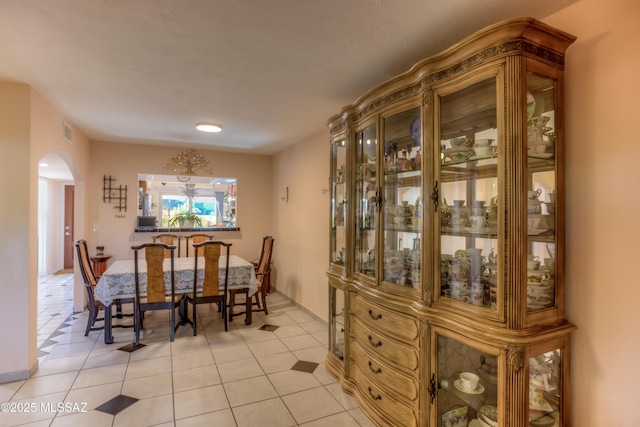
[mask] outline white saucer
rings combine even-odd
[[[484,234],[488,232],[489,231],[488,228],[484,227],[480,228],[466,227],[464,227],[465,231],[472,233],[479,234]]]
[[[547,401],[543,399],[544,405],[540,406],[530,402],[529,405],[529,409],[547,412],[552,412],[553,408],[551,406]]]
[[[547,228],[529,228],[528,231],[528,235],[538,235],[546,232],[550,230]]]
[[[468,391],[463,388],[460,379],[456,379],[454,382],[454,386],[460,391],[467,394],[478,394],[482,393],[486,390],[485,389],[483,385],[479,383],[478,384],[475,390],[471,391]]]
[[[552,391],[557,389],[557,385],[550,383],[548,383],[548,388],[545,388],[545,386],[543,382],[541,382],[530,379],[530,385],[532,385],[537,388],[546,391]]]
[[[548,159],[552,157],[553,157],[553,153],[533,153],[527,155],[530,157],[541,159]]]

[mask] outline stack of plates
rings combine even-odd
[[[497,406],[485,405],[480,408],[478,412],[478,419],[483,427],[498,427],[497,414]]]

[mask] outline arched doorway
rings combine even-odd
[[[57,271],[65,269],[72,271],[73,267],[74,199],[74,178],[68,165],[61,154],[53,152],[43,157],[39,162],[38,213],[38,275],[44,275],[51,274]]]

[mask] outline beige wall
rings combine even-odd
[[[3,207],[0,225],[0,233],[3,237],[3,242],[0,248],[0,270],[2,274],[0,285],[2,296],[0,300],[0,324],[5,326],[0,329],[0,342],[12,344],[3,346],[0,368],[0,380],[7,381],[26,377],[35,365],[35,346],[30,347],[30,336],[35,337],[33,322],[35,307],[27,307],[31,297],[30,287],[34,286],[29,269],[30,226],[28,213],[30,208],[30,146],[30,87],[23,85],[0,84],[0,148],[2,152],[0,159],[0,200],[11,201],[10,206]]]
[[[88,188],[89,207],[88,216],[89,229],[93,229],[94,224],[99,224],[100,231],[89,231],[83,236],[87,241],[92,252],[97,244],[105,246],[105,252],[113,256],[113,259],[133,259],[133,253],[130,249],[132,245],[151,241],[152,233],[133,233],[138,212],[138,173],[164,174],[163,169],[172,157],[183,151],[184,148],[98,142],[92,142],[91,147],[91,171]],[[272,233],[272,226],[271,158],[267,156],[237,154],[198,149],[197,151],[208,159],[215,176],[230,177],[237,177],[237,224],[240,228],[239,232],[224,231],[211,233],[217,238],[232,243],[232,253],[250,260],[258,257],[262,242],[262,237]],[[127,211],[122,213],[123,217],[117,217],[118,213],[113,204],[104,203],[102,198],[103,176],[110,176],[115,179],[114,186],[127,186]],[[187,235],[192,233],[178,233]]]
[[[287,295],[324,320],[328,318],[328,290],[325,272],[329,253],[329,193],[324,190],[329,190],[329,134],[327,129],[273,157],[273,193],[274,243],[277,253],[275,260],[277,272],[277,289]],[[281,200],[289,187],[289,201]]]
[[[637,220],[640,209],[640,191],[636,188],[640,182],[638,130],[640,89],[637,80],[640,73],[640,57],[638,53],[640,4],[632,0],[581,0],[549,17],[544,21],[579,37],[568,50],[566,67],[567,139],[567,262],[566,269],[567,291],[567,317],[579,327],[573,334],[572,361],[573,425],[584,427],[619,426],[640,426],[640,411],[637,405],[637,388],[640,383],[640,344],[638,337],[640,286],[637,270],[639,263],[636,251],[640,230]]]
[[[0,145],[2,152],[0,163],[0,198],[10,201],[10,209],[3,209],[0,231],[3,237],[2,251],[0,255],[0,269],[2,276],[0,287],[3,296],[0,303],[0,324],[5,325],[0,331],[0,342],[12,344],[4,346],[0,367],[0,382],[26,378],[37,366],[36,334],[37,330],[37,310],[38,162],[45,155],[56,151],[72,168],[74,175],[81,176],[87,169],[88,141],[78,132],[73,145],[66,142],[62,136],[63,117],[38,93],[27,85],[0,83]],[[84,208],[76,206],[75,226],[82,228],[84,216]],[[74,297],[76,301],[83,301],[82,288],[76,286]]]

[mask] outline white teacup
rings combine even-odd
[[[527,263],[527,268],[530,270],[538,270],[540,266],[540,262],[539,260],[531,261],[533,260],[528,260]]]
[[[482,306],[484,303],[484,292],[478,292],[472,291],[469,295],[469,303],[474,304],[472,305]]]
[[[489,146],[477,146],[473,148],[474,152],[477,156],[488,156],[492,154],[493,152],[493,147]]]
[[[479,147],[483,147],[490,146],[494,140],[492,139],[476,139],[475,141],[475,145]]]
[[[485,217],[483,216],[470,216],[469,219],[470,224],[472,228],[477,229],[483,229],[485,225]]]
[[[468,294],[468,284],[466,280],[451,280],[449,284],[452,294],[461,294],[465,292],[465,290]]]
[[[460,375],[460,381],[462,388],[466,391],[473,391],[477,388],[479,380],[479,376],[473,373],[469,372],[462,372]]]
[[[536,229],[540,228],[541,221],[542,219],[542,215],[538,214],[529,214],[528,217],[528,227],[531,229]]]
[[[468,303],[470,299],[469,298],[468,291],[467,289],[464,293],[460,293],[458,294],[454,293],[449,290],[446,290],[444,294],[447,297],[458,300],[463,302]]]

